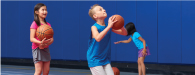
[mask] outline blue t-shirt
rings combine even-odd
[[[111,30],[109,30],[102,40],[99,42],[97,42],[93,37],[92,39],[92,34],[91,32],[88,44],[88,48],[87,55],[88,66],[91,67],[100,66],[108,64],[111,62],[111,38],[110,40],[111,36]],[[102,26],[96,23],[92,26],[96,26],[96,29],[97,27],[99,33],[103,31],[107,26],[107,23],[106,26]]]
[[[142,36],[137,32],[134,32],[133,37],[131,34],[130,36],[135,44],[136,46],[136,48],[137,46],[140,51],[143,47],[144,49],[143,42],[138,39],[138,38]],[[146,46],[147,48],[147,43]]]

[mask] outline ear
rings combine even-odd
[[[97,17],[96,13],[95,15],[94,13],[93,18],[96,19]]]
[[[38,14],[38,11],[35,11],[35,14]]]

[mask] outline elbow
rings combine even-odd
[[[101,41],[103,37],[97,36],[92,37],[98,42],[100,42]]]
[[[128,34],[127,30],[124,28],[123,27],[122,34],[122,35],[127,36]]]
[[[128,33],[125,29],[124,34],[125,37],[126,35],[127,37]]]
[[[30,38],[30,42],[32,42],[32,38]]]
[[[128,32],[127,34],[127,31],[124,31],[120,34],[126,36],[127,36]]]
[[[34,38],[30,38],[30,42],[34,42]]]
[[[144,39],[143,42],[144,43],[146,44],[146,41]]]
[[[98,42],[102,41],[100,40],[102,39],[96,38],[94,39]]]
[[[100,39],[96,39],[97,43],[98,42],[102,41]]]
[[[128,43],[132,42],[130,41],[126,42]]]
[[[127,33],[126,32],[121,35],[127,36]]]

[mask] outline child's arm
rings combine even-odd
[[[92,26],[91,28],[93,39],[94,37],[96,41],[99,42],[100,42],[110,29],[112,27],[109,27],[109,26],[105,28],[102,32],[99,33],[97,28],[94,26]]]
[[[141,37],[137,38],[144,43],[143,44],[144,50],[146,49],[146,44],[145,40]]]
[[[146,54],[147,56],[146,49],[146,44],[145,40],[141,37],[138,38],[138,39],[143,42],[143,47],[144,47],[142,52],[144,57]]]
[[[130,43],[132,40],[131,36],[128,40],[126,40],[115,42],[115,44],[124,43]]]
[[[117,34],[123,35],[127,35],[127,30],[123,27],[120,29],[116,30],[112,29],[113,32]]]
[[[108,26],[101,32],[99,33],[97,28],[94,26],[91,27],[92,35],[93,39],[94,37],[96,41],[99,42],[100,42],[110,29],[111,27],[112,29],[113,24],[117,21],[114,21],[115,17],[110,17],[109,20]]]
[[[34,29],[30,29],[30,40],[31,42],[41,44],[42,42],[34,38],[36,30]]]

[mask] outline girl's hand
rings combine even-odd
[[[48,39],[44,38],[41,42],[41,44],[39,46],[40,49],[44,49],[47,45],[47,43],[51,41],[51,39]]]
[[[46,44],[52,40],[50,39],[48,39],[44,38],[41,42],[41,44]]]
[[[119,40],[118,42],[114,42],[115,44],[119,44],[120,42]]]
[[[40,49],[44,49],[47,45],[48,44],[40,44],[39,47]]]
[[[147,55],[146,50],[147,49],[143,49],[142,54],[144,56],[146,56]]]
[[[44,48],[43,44],[40,44],[39,47],[39,49],[44,49]]]

